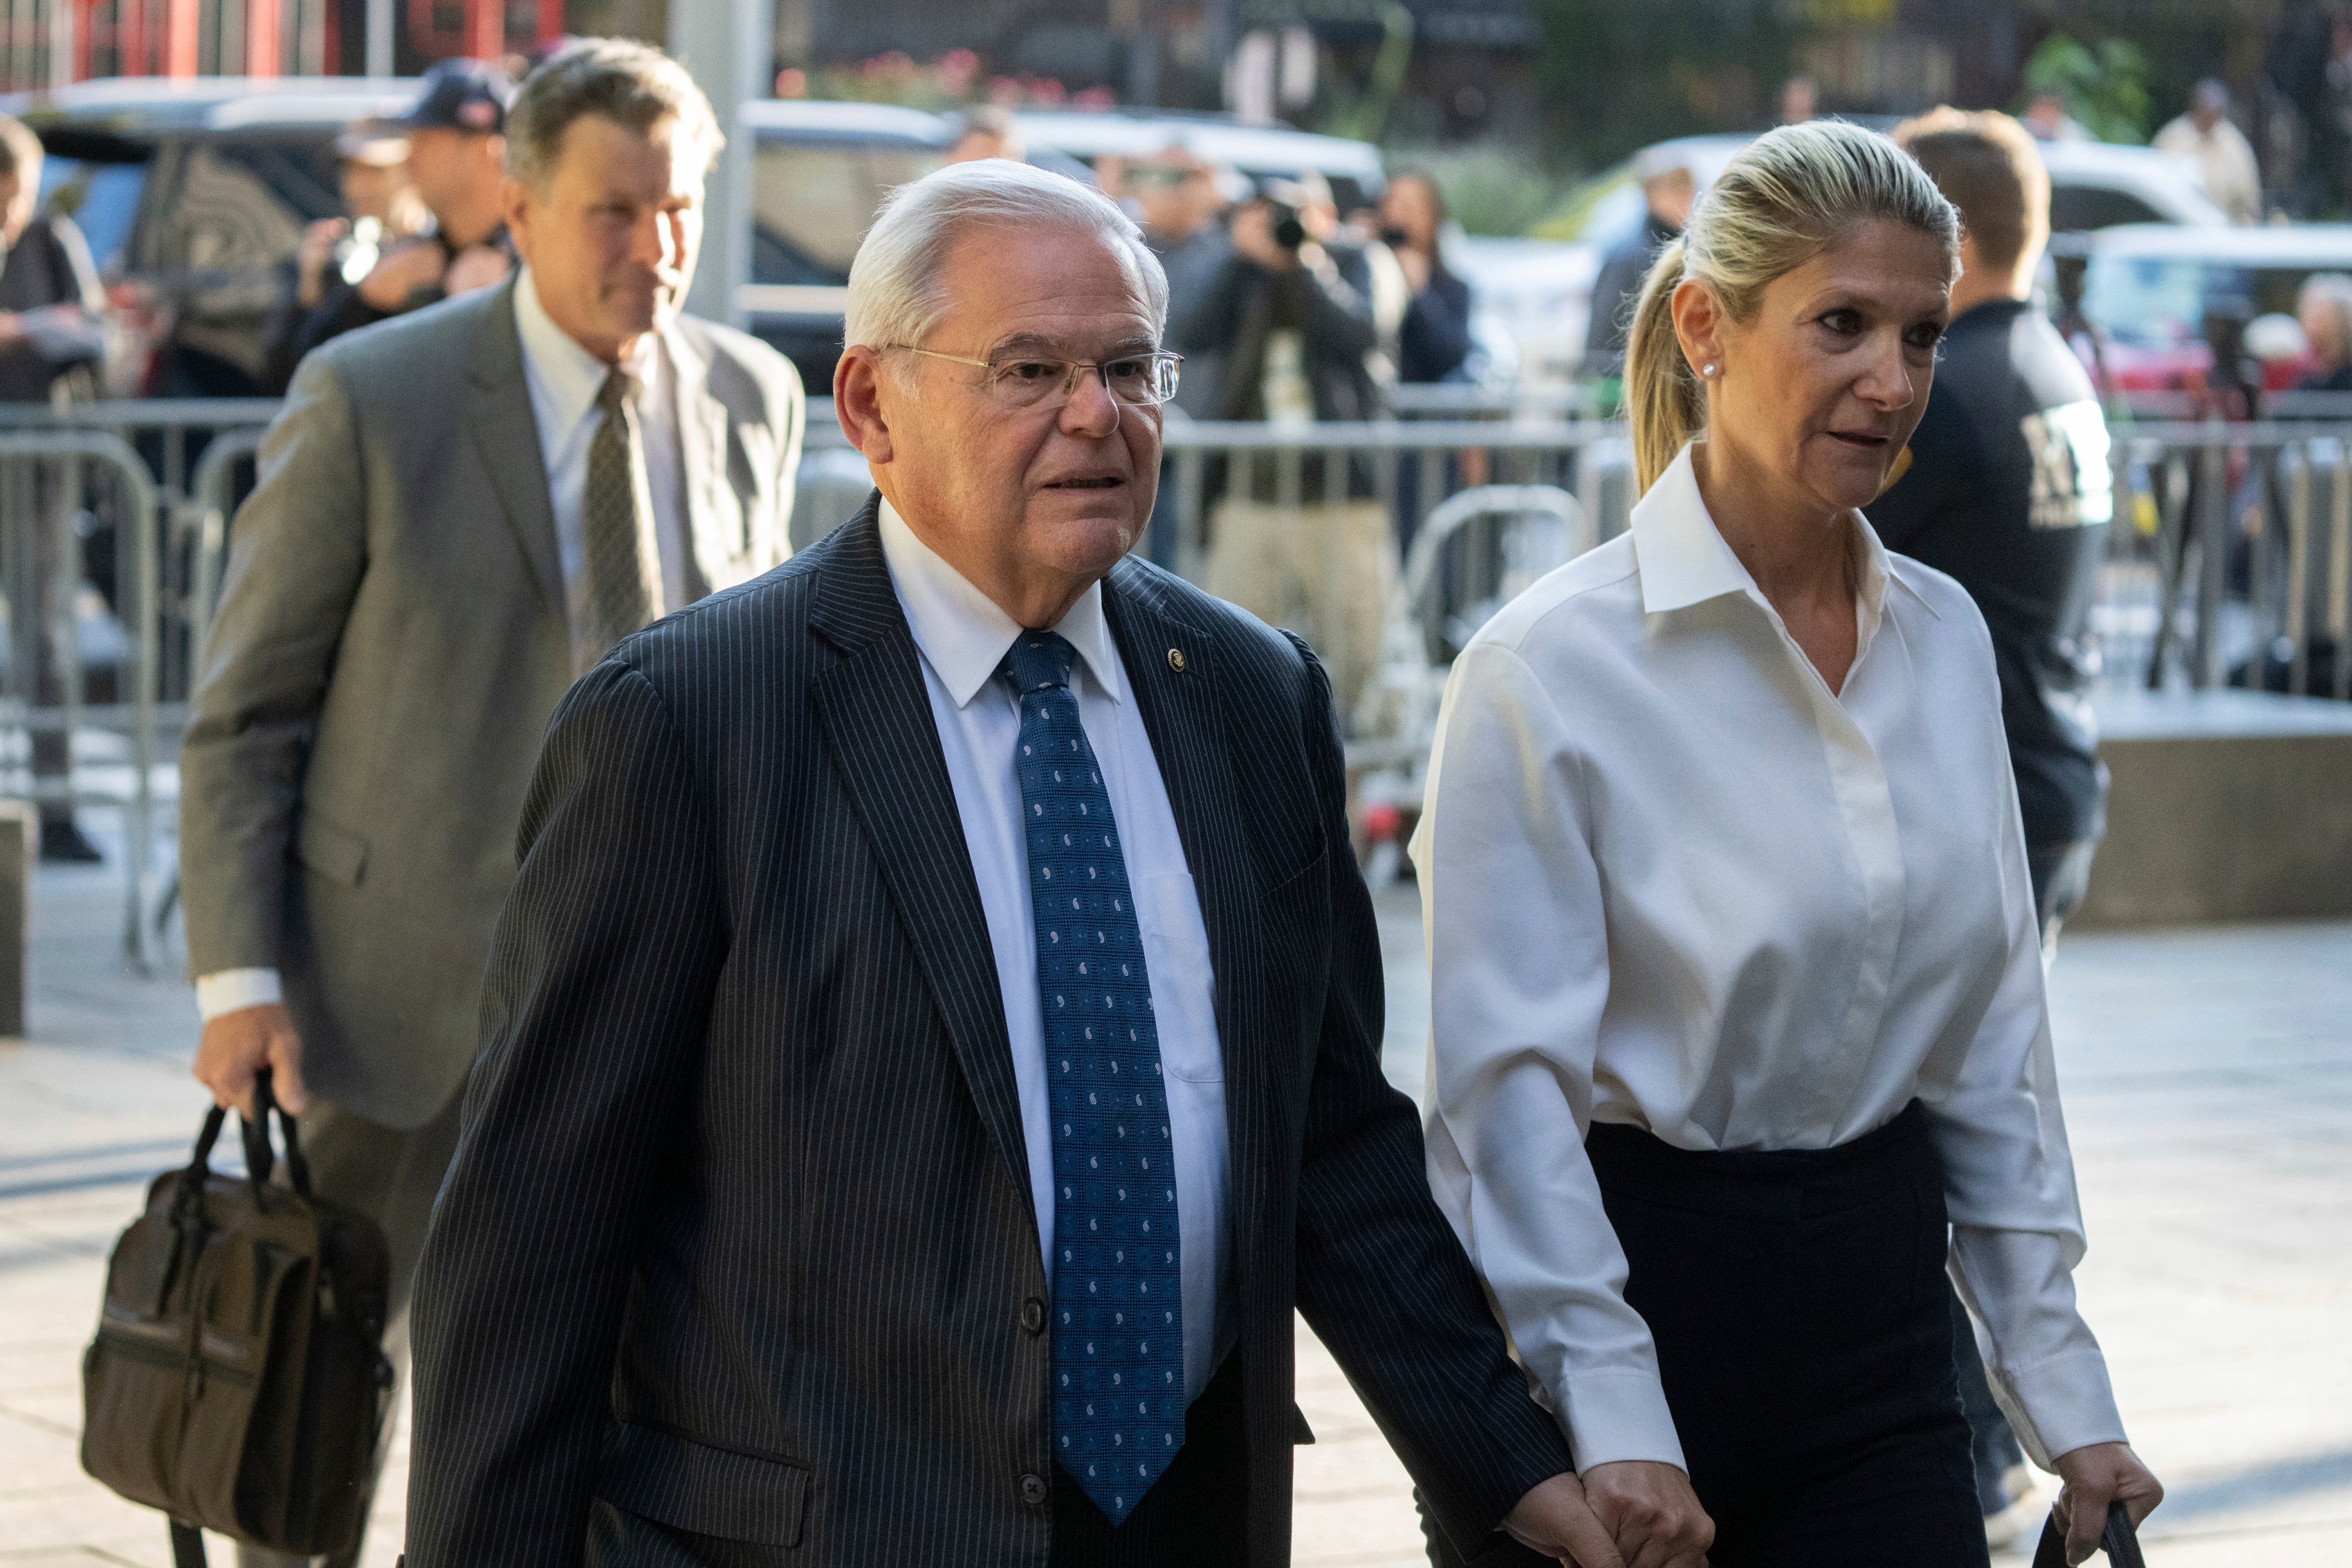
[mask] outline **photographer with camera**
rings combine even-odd
[[[323,302],[330,288],[354,287],[373,271],[386,251],[429,230],[434,221],[408,177],[409,141],[399,130],[363,126],[344,132],[337,141],[338,184],[346,215],[318,219],[308,225],[296,255],[280,263],[281,299],[268,346],[265,382],[270,394],[283,396],[303,348],[304,324]]]
[[[1206,381],[1190,401],[1195,417],[1263,423],[1304,432],[1317,423],[1367,421],[1380,416],[1379,382],[1391,378],[1393,349],[1410,296],[1402,270],[1385,246],[1347,240],[1327,181],[1310,171],[1296,179],[1266,181],[1230,221],[1228,256],[1191,298],[1172,298],[1168,344],[1187,357],[1186,379]],[[1269,453],[1210,466],[1206,491],[1213,497],[1208,584],[1212,592],[1308,637],[1330,670],[1339,711],[1347,714],[1372,666],[1397,563],[1391,526],[1367,466],[1354,462],[1336,485],[1327,478],[1324,457],[1310,452],[1300,462],[1297,505],[1278,504],[1277,460]]]
[[[335,276],[279,354],[288,375],[310,350],[352,330],[505,280],[515,260],[505,223],[501,193],[505,174],[505,119],[515,88],[498,65],[459,58],[443,60],[425,72],[421,98],[406,118],[391,123],[407,138],[407,173],[433,220],[431,232],[383,243],[372,267],[353,281]]]

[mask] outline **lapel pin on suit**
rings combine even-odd
[[[1182,673],[1186,667],[1185,658],[1181,650],[1171,647],[1167,653],[1167,662],[1172,672]]]

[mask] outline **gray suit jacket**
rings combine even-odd
[[[557,538],[509,284],[346,336],[305,359],[261,450],[258,486],[240,511],[182,758],[182,863],[192,972],[275,967],[305,1044],[305,1078],[313,1092],[394,1128],[423,1124],[459,1087],[478,1042],[481,978],[493,926],[516,872],[515,832],[547,719],[573,678]],[[782,560],[805,411],[799,378],[788,361],[742,333],[682,318],[664,339],[677,371],[680,454],[695,567],[712,590],[742,582]]]

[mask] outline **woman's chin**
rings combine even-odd
[[[1874,449],[1853,449],[1838,453],[1832,460],[1816,465],[1811,489],[1832,508],[1864,508],[1878,498],[1889,484],[1894,469],[1893,455]]]

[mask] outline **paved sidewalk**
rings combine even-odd
[[[2333,1568],[2352,1562],[2352,1348],[2345,1333],[2352,1262],[2352,925],[2069,937],[2055,975],[2059,1049],[2094,1247],[2080,1276],[2085,1309],[2105,1342],[2136,1441],[2173,1490],[2152,1529],[2148,1560],[2158,1568]],[[78,1471],[78,1358],[91,1327],[106,1249],[153,1172],[183,1158],[205,1103],[184,1071],[196,1021],[188,988],[174,978],[130,979],[115,959],[120,885],[110,872],[43,872],[36,891],[32,1041],[0,1043],[0,1568],[169,1563],[156,1516],[114,1499]],[[1319,1440],[1298,1453],[1297,1558],[1302,1568],[1401,1568],[1423,1562],[1403,1472],[1329,1359],[1302,1329],[1299,1401]],[[1386,1061],[1392,1079],[1417,1092],[1423,1073],[1424,1001],[1414,905],[1405,893],[1382,900],[1393,997]],[[396,1447],[367,1564],[388,1568],[395,1552],[405,1447]]]

